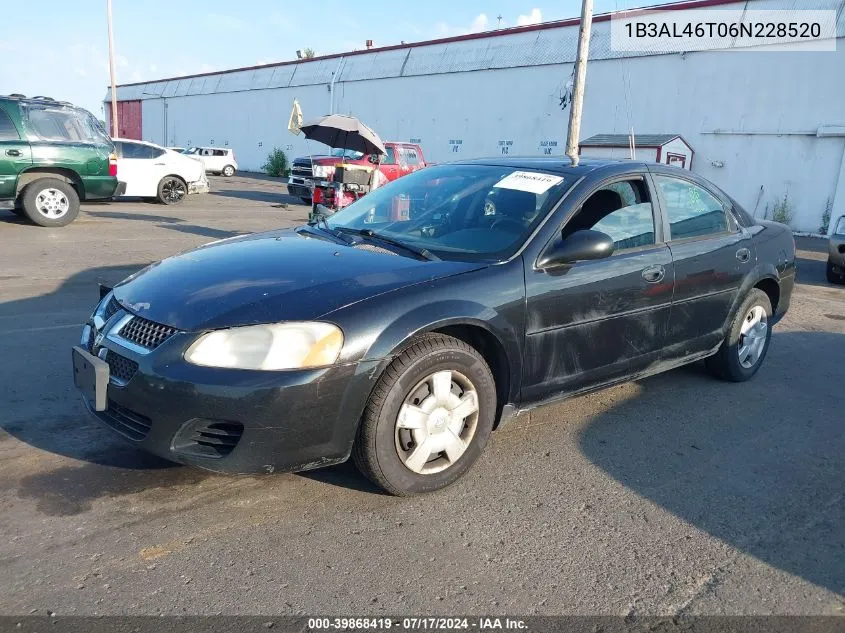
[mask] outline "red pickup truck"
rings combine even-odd
[[[314,186],[325,185],[332,180],[336,165],[341,163],[373,166],[378,163],[377,158],[357,152],[341,149],[333,149],[329,155],[316,155],[294,159],[287,186],[289,194],[300,198],[307,204],[311,203]],[[418,144],[397,142],[384,142],[386,155],[381,158],[379,169],[389,181],[426,166],[422,149]]]

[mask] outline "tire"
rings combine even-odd
[[[741,305],[718,352],[707,360],[707,368],[718,377],[728,381],[741,382],[751,379],[761,367],[767,353],[771,336],[771,327],[772,307],[769,297],[761,290],[754,287]],[[750,322],[756,324],[749,327]]]
[[[26,218],[26,215],[23,209],[22,202],[22,196],[19,195],[15,200],[13,206],[10,210],[17,216],[24,218]]]
[[[64,181],[54,178],[42,178],[27,185],[21,196],[23,212],[29,220],[40,226],[47,227],[58,227],[65,226],[74,220],[79,212],[79,197],[75,189]]]
[[[834,284],[845,284],[845,273],[839,273],[835,272],[833,264],[829,259],[826,266],[826,277],[828,282]]]
[[[168,205],[179,204],[187,197],[188,193],[187,185],[183,179],[177,176],[170,175],[165,177],[159,182],[156,199],[162,204]]]
[[[222,176],[229,177],[233,176],[235,173],[235,168],[231,165],[227,165],[222,169],[221,174]]]
[[[496,387],[491,371],[480,354],[476,350],[460,340],[442,334],[427,334],[416,339],[394,359],[381,376],[369,398],[353,448],[353,459],[358,469],[371,481],[392,495],[407,496],[434,491],[450,485],[467,472],[482,452],[492,430],[496,412]],[[451,417],[449,413],[459,407],[468,412],[464,417]],[[404,412],[400,422],[400,411]]]

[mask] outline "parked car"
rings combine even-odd
[[[227,177],[234,175],[238,168],[237,162],[234,150],[228,148],[206,147],[193,147],[183,152],[187,155],[197,157],[204,163],[206,171],[212,173],[220,174]]]
[[[656,164],[583,160],[579,166],[545,158],[499,158],[430,167],[387,184],[318,224],[226,239],[162,261],[122,281],[100,301],[73,352],[75,381],[92,413],[141,448],[178,462],[228,474],[312,469],[352,458],[365,475],[391,493],[405,495],[435,490],[456,481],[478,458],[494,427],[521,411],[571,395],[660,372],[703,359],[717,376],[739,382],[753,378],[765,359],[773,327],[789,308],[795,274],[795,247],[790,229],[782,224],[755,219],[715,186],[686,170]],[[494,213],[486,203],[490,190],[497,190]]]
[[[27,98],[22,95],[0,96],[0,205],[8,206],[17,214],[40,226],[53,227],[66,226],[78,216],[80,200],[106,199],[114,196],[118,188],[117,165],[112,142],[95,117],[86,110],[46,97]]]
[[[829,238],[829,255],[826,268],[826,273],[827,279],[830,283],[845,284],[845,216],[840,216],[834,227]]]
[[[188,194],[209,192],[209,187],[202,161],[167,149],[152,143],[128,139],[114,138],[114,142],[121,182],[125,184],[122,195],[126,197],[153,198],[163,204],[177,204],[183,201]]]
[[[169,150],[179,153],[184,153],[186,152],[186,148],[180,147],[168,147]]]
[[[324,187],[331,183],[337,163],[377,166],[389,182],[424,167],[426,163],[422,149],[418,144],[395,142],[384,142],[386,154],[381,158],[365,155],[361,152],[344,149],[332,149],[329,154],[295,158],[293,162],[287,186],[290,195],[301,198],[304,203],[311,204],[314,187]]]

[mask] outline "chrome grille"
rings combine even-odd
[[[139,367],[137,363],[110,350],[106,354],[106,361],[109,366],[110,372],[110,377],[115,378],[116,382],[124,384],[128,383],[137,371]]]
[[[120,331],[118,335],[122,338],[150,350],[155,349],[174,334],[179,331],[175,328],[154,322],[135,315]]]
[[[103,313],[103,317],[106,322],[120,309],[120,305],[114,297],[112,296],[105,308]]]
[[[295,160],[292,167],[291,172],[293,176],[308,178],[312,178],[313,172],[312,165],[310,161],[297,161]]]

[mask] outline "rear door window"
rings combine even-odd
[[[9,140],[20,140],[20,136],[9,116],[4,110],[0,109],[0,141]]]
[[[404,150],[406,158],[407,164],[410,166],[415,166],[421,164],[417,153],[415,149],[406,147]]]
[[[154,157],[154,149],[153,147],[138,143],[123,142],[123,158],[130,159],[149,159]]]
[[[689,181],[667,176],[657,175],[654,179],[661,193],[670,227],[670,239],[675,240],[692,238],[723,233],[729,230],[725,209],[719,200],[702,187]]]

